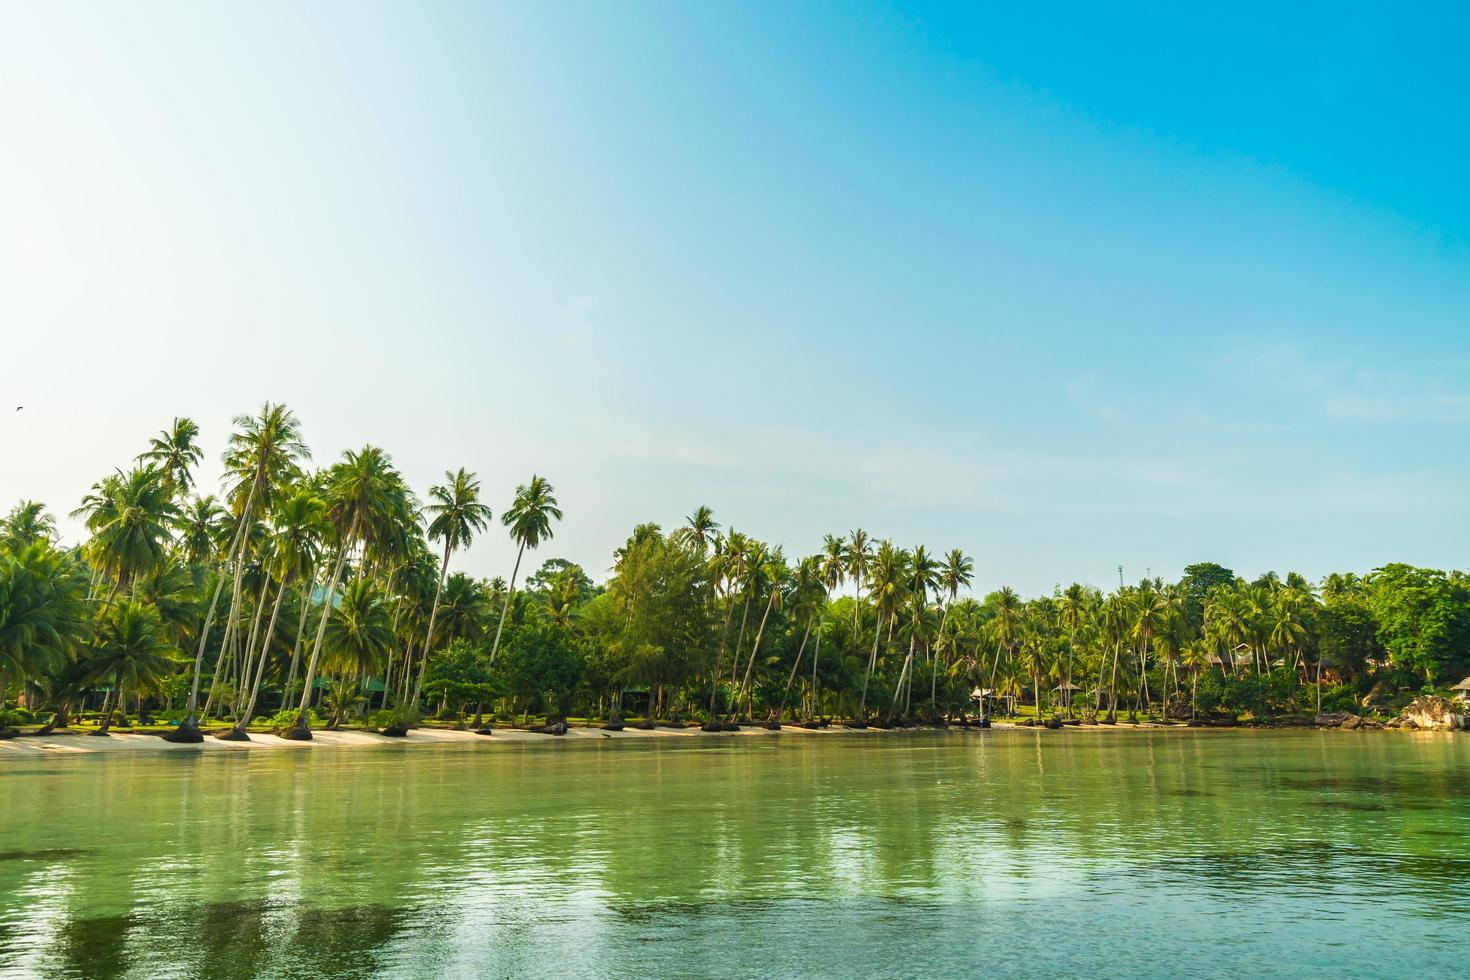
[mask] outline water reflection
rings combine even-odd
[[[1233,968],[1265,973],[1373,972],[1364,950],[1431,972],[1459,961],[1454,934],[1468,915],[1458,894],[1470,866],[1458,853],[1470,824],[1468,755],[1461,740],[1329,733],[995,733],[835,736],[261,753],[48,760],[44,780],[21,762],[0,775],[0,974],[60,976],[508,975],[553,970],[564,975],[839,975],[984,969],[1004,973],[1112,968],[1159,976]],[[1210,924],[1231,920],[1228,950]]]

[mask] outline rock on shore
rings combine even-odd
[[[1416,698],[1407,705],[1400,714],[1401,726],[1433,730],[1462,730],[1470,728],[1470,716],[1461,712],[1461,706],[1447,699],[1432,695],[1427,695]]]

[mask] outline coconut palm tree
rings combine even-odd
[[[552,539],[551,521],[562,519],[562,512],[559,508],[550,482],[534,474],[529,483],[518,487],[512,507],[502,515],[502,523],[510,529],[510,535],[517,544],[517,555],[509,585],[507,597],[503,604],[488,662],[492,668],[497,655],[510,602],[514,594],[515,582],[523,554],[528,547],[533,550],[543,541]]]
[[[875,609],[874,640],[866,668],[856,723],[860,725],[866,724],[866,702],[872,674],[876,666],[881,638],[886,624],[891,629],[898,610],[902,604],[910,580],[908,570],[908,555],[900,549],[895,548],[890,540],[885,539],[877,546],[868,569],[868,592]]]
[[[204,451],[195,443],[201,433],[199,427],[192,419],[175,417],[170,428],[161,431],[149,441],[149,448],[136,457],[136,461],[155,466],[161,471],[171,489],[171,496],[181,499],[193,486],[192,469],[202,462]]]
[[[1085,620],[1087,611],[1088,595],[1086,587],[1074,581],[1061,595],[1057,601],[1057,611],[1060,623],[1068,631],[1068,648],[1063,685],[1065,710],[1070,717],[1072,713],[1072,671],[1077,632]]]
[[[448,483],[430,488],[432,502],[427,509],[432,518],[428,530],[430,539],[444,541],[443,554],[423,648],[423,654],[410,701],[410,708],[417,708],[429,656],[432,650],[438,608],[451,554],[461,546],[467,547],[472,543],[474,534],[483,531],[493,517],[490,507],[480,502],[480,484],[475,475],[462,468],[454,473],[445,472]]]
[[[104,699],[101,725],[94,734],[106,736],[111,725],[113,709],[119,701],[125,684],[135,689],[156,685],[176,668],[178,650],[164,638],[162,623],[156,610],[131,597],[104,608],[95,628],[87,674],[90,682],[110,681],[111,687]]]
[[[688,539],[692,541],[699,552],[703,554],[711,544],[720,526],[714,519],[712,510],[707,506],[701,505],[690,515],[686,519],[686,528]]]
[[[359,452],[346,451],[341,461],[330,469],[328,484],[328,516],[339,534],[336,559],[324,591],[324,606],[308,661],[298,713],[297,725],[286,733],[284,737],[308,741],[311,737],[307,714],[318,664],[330,619],[329,613],[349,554],[356,548],[364,545],[373,528],[380,528],[397,509],[404,492],[403,482],[386,453],[376,447],[366,446]]]
[[[132,582],[158,565],[163,559],[172,541],[169,533],[179,513],[172,500],[172,492],[161,471],[151,467],[139,467],[98,483],[72,516],[84,516],[86,528],[92,536],[85,549],[90,560],[115,582],[114,589],[127,593]]]
[[[47,512],[43,504],[35,501],[21,500],[0,522],[0,544],[16,549],[41,540],[49,542],[56,540],[56,525],[54,517]]]
[[[946,597],[931,662],[931,709],[938,714],[937,701],[937,687],[938,665],[941,646],[946,636],[945,631],[951,607],[954,603],[961,588],[968,588],[973,581],[973,561],[957,548],[949,551],[938,571],[938,592]]]
[[[339,605],[331,611],[326,628],[326,655],[323,661],[323,670],[345,680],[357,677],[368,677],[383,670],[393,641],[390,604],[369,579],[360,577],[349,584],[343,593]],[[342,703],[339,699],[330,728],[336,728],[342,722]]]
[[[276,626],[283,601],[292,584],[298,580],[309,580],[319,556],[319,544],[327,531],[327,505],[311,489],[299,488],[294,495],[281,501],[273,514],[272,566],[278,585],[268,624],[263,634],[254,676],[250,682],[248,698],[231,732],[220,737],[232,740],[248,740],[246,729],[258,698],[271,643],[276,634]],[[300,596],[301,608],[292,660],[292,681],[310,597],[308,588]]]
[[[779,546],[765,553],[759,575],[768,585],[768,600],[758,628],[740,687],[747,692],[747,713],[750,713],[753,697],[750,691],[750,683],[753,669],[770,612],[783,604],[785,587],[791,573],[786,563],[782,549]]]
[[[73,657],[76,645],[86,633],[87,574],[71,557],[43,538],[18,546],[0,546],[0,703],[3,699],[6,677],[29,678],[53,671]]]
[[[309,451],[301,440],[299,420],[283,405],[266,402],[258,416],[239,416],[234,420],[237,430],[230,437],[224,460],[227,476],[235,481],[229,497],[237,526],[220,564],[222,568],[233,568],[231,600],[220,654],[227,648],[235,628],[240,603],[245,548],[251,536],[259,506],[264,510],[274,497],[277,488],[295,479],[300,474],[299,463],[309,458]],[[198,729],[197,701],[204,654],[226,577],[221,573],[211,596],[197,643],[185,722],[164,738],[177,742],[197,742],[203,739]]]

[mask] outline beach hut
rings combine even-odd
[[[1452,696],[1463,703],[1470,703],[1470,677],[1466,677],[1450,689],[1456,693]]]

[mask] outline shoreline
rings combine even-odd
[[[699,727],[642,729],[626,728],[620,731],[606,731],[598,727],[572,727],[560,736],[513,728],[496,728],[488,737],[472,731],[426,727],[413,729],[405,737],[392,737],[365,730],[314,731],[312,741],[293,741],[268,733],[250,733],[250,741],[223,741],[207,733],[202,743],[178,744],[166,741],[158,735],[114,730],[107,738],[94,736],[83,730],[59,731],[43,737],[22,735],[0,741],[0,760],[48,756],[179,753],[232,753],[268,750],[311,750],[315,748],[371,748],[443,746],[474,744],[485,745],[600,741],[606,739],[641,740],[667,738],[734,738],[783,735],[812,736],[899,736],[915,734],[979,734],[984,730],[954,726],[946,728],[918,727],[903,729],[851,729],[838,725],[814,730],[785,724],[778,732],[754,725],[729,732],[703,732]],[[1059,731],[1107,733],[1130,732],[1324,731],[1335,729],[1321,725],[1268,725],[1202,726],[1121,723],[1114,725],[1068,725]],[[990,731],[1049,732],[1044,727],[994,721]],[[1360,730],[1393,731],[1377,728]]]

